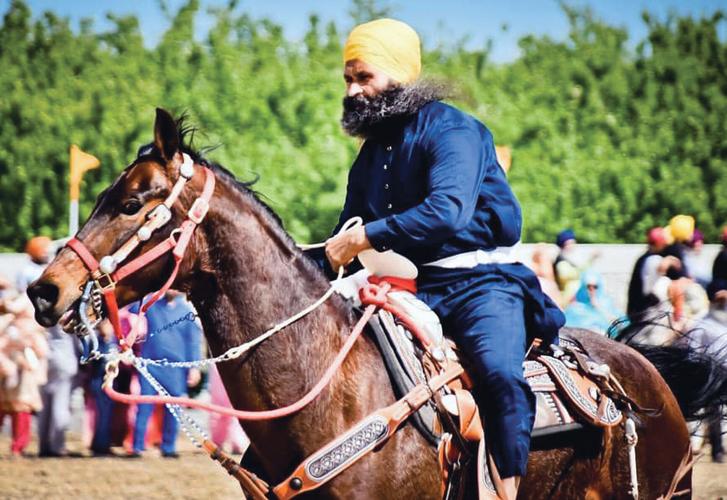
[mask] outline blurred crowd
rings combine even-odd
[[[645,236],[646,247],[643,254],[636,260],[628,287],[624,292],[627,296],[626,310],[620,310],[613,299],[607,294],[603,276],[598,273],[594,264],[601,256],[597,251],[588,253],[581,251],[575,233],[569,229],[560,232],[555,239],[556,251],[552,252],[552,246],[545,244],[536,245],[531,256],[531,265],[539,278],[543,289],[565,312],[567,326],[583,328],[606,334],[615,321],[638,321],[660,314],[667,313],[672,326],[678,330],[685,329],[699,321],[713,320],[727,327],[724,316],[727,299],[727,226],[721,236],[722,248],[713,261],[709,261],[703,256],[704,236],[695,226],[694,218],[687,215],[676,215],[666,226],[651,228]]]
[[[595,270],[595,262],[601,257],[597,252],[587,253],[580,251],[575,233],[568,229],[559,233],[556,238],[557,254],[546,244],[536,245],[532,255],[532,267],[540,279],[543,290],[564,310],[567,326],[587,329],[615,337],[625,324],[665,326],[657,332],[661,334],[659,344],[668,338],[689,343],[691,347],[715,354],[720,359],[727,359],[727,227],[721,232],[721,250],[711,262],[703,255],[704,235],[695,226],[694,218],[687,215],[676,215],[665,226],[651,228],[645,236],[646,247],[642,255],[636,260],[626,292],[627,296],[626,311],[620,310],[607,292],[603,277]],[[708,423],[708,434],[713,462],[724,462],[721,421],[718,417]]]
[[[124,455],[133,458],[143,456],[149,448],[158,447],[162,457],[173,458],[178,456],[176,445],[179,428],[176,420],[167,408],[161,405],[127,405],[113,402],[102,389],[105,367],[103,359],[80,364],[82,351],[79,339],[58,327],[42,328],[33,318],[33,308],[25,292],[28,285],[37,279],[52,256],[53,244],[49,238],[35,237],[26,244],[27,262],[18,270],[16,283],[0,278],[0,431],[8,421],[11,436],[10,457],[28,455],[32,436],[37,435],[37,456],[44,457]],[[120,312],[122,327],[128,331],[133,326],[142,341],[136,344],[136,353],[146,358],[191,361],[204,357],[202,330],[192,307],[181,293],[170,290],[140,319],[134,307],[127,307]],[[215,368],[204,373],[195,368],[159,368],[151,366],[150,373],[174,396],[194,395],[210,398],[213,403],[231,406]],[[246,439],[238,422],[230,418],[211,416],[209,422],[210,436],[220,446],[240,454],[246,445]],[[131,366],[122,366],[113,386],[117,391],[130,394],[157,394],[150,383]],[[105,354],[117,348],[116,338],[109,323],[105,321],[98,324],[99,350]],[[66,445],[66,433],[74,422],[82,443],[69,449]]]

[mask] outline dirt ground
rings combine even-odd
[[[203,453],[198,451],[186,441],[179,440],[180,459],[163,458],[155,451],[148,452],[143,458],[134,459],[122,457],[100,458],[81,456],[73,458],[38,458],[33,456],[37,446],[31,443],[29,457],[11,459],[8,452],[9,442],[7,434],[0,435],[0,499],[101,499],[108,500],[133,498],[142,499],[190,499],[233,498],[241,496],[237,483]],[[727,499],[727,464],[712,464],[707,455],[698,463],[695,470],[694,498],[708,500]],[[79,443],[70,442],[69,449]]]

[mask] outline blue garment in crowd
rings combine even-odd
[[[170,301],[163,297],[147,311],[147,337],[141,345],[141,356],[150,359],[166,359],[170,361],[190,361],[200,359],[201,329],[195,321],[179,320],[195,310],[180,296]],[[184,368],[174,368],[149,366],[149,372],[173,397],[186,395],[188,370]],[[135,452],[143,451],[148,420],[153,410],[153,404],[140,404],[137,408],[133,447]],[[165,406],[164,415],[161,450],[163,454],[175,453],[178,422]],[[141,395],[153,395],[158,393],[143,376],[139,374]],[[174,326],[167,327],[175,322]]]
[[[607,333],[611,324],[625,315],[615,307],[611,299],[605,292],[603,281],[599,274],[591,270],[585,270],[581,276],[581,283],[574,300],[565,310],[566,325],[570,327],[588,329],[603,334]],[[588,289],[589,285],[595,287],[592,299]]]
[[[480,393],[491,396],[481,405],[486,419],[485,428],[501,477],[521,476],[525,473],[534,413],[534,398],[523,378],[522,365],[529,334],[543,339],[545,343],[557,342],[557,332],[564,322],[563,314],[542,291],[533,272],[521,264],[480,265],[472,269],[444,269],[421,265],[460,253],[513,245],[520,240],[522,220],[520,207],[497,160],[492,136],[486,127],[471,116],[440,102],[430,102],[405,122],[398,133],[367,139],[350,171],[346,200],[335,233],[351,216],[363,217],[367,236],[373,247],[380,251],[391,249],[409,258],[419,267],[418,294],[440,316],[447,332],[454,337],[476,366]],[[330,272],[323,252],[315,251],[309,254]]]
[[[107,360],[103,359],[94,361],[91,365],[91,376],[89,382],[89,388],[95,404],[95,416],[94,433],[90,447],[93,452],[97,454],[106,454],[110,452],[112,433],[111,425],[114,402],[106,393],[103,389],[103,381],[105,376]],[[119,349],[117,343],[115,336],[105,340],[103,335],[98,335],[99,344],[98,351],[105,354]]]

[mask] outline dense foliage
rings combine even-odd
[[[199,1],[191,0],[173,16],[172,25],[155,48],[145,47],[136,17],[111,17],[115,28],[101,34],[87,21],[74,33],[67,21],[47,12],[36,21],[23,1],[13,0],[0,29],[0,248],[19,249],[29,236],[40,233],[60,237],[67,233],[68,145],[73,142],[100,158],[102,167],[86,174],[80,214],[88,214],[96,195],[132,159],[138,146],[150,141],[155,105],[188,114],[197,127],[196,146],[220,146],[206,154],[244,179],[261,178],[256,186],[299,241],[321,240],[333,226],[344,196],[346,173],[359,145],[342,133],[338,124],[343,86],[341,76],[341,40],[350,26],[322,25],[314,15],[302,43],[289,40],[281,27],[268,19],[254,19],[231,6],[215,10],[216,23],[204,42],[195,41],[194,21]],[[425,51],[425,74],[456,83],[459,92],[455,102],[490,126],[498,143],[513,147],[512,183],[525,209],[525,240],[551,240],[556,231],[571,225],[585,242],[640,242],[645,230],[679,212],[695,214],[699,226],[713,240],[727,216],[727,46],[717,35],[722,15],[700,20],[685,18],[657,21],[644,16],[650,32],[635,51],[628,49],[626,32],[594,19],[587,11],[563,8],[572,25],[566,42],[531,36],[521,39],[522,56],[509,64],[495,65],[488,60],[488,48],[468,51],[462,43]],[[374,1],[353,1],[352,23],[381,13]]]

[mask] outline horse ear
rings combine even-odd
[[[165,110],[160,108],[156,108],[156,116],[154,128],[154,144],[156,148],[161,154],[166,161],[171,161],[180,146],[179,141],[179,133],[177,128],[177,124],[171,114]]]

